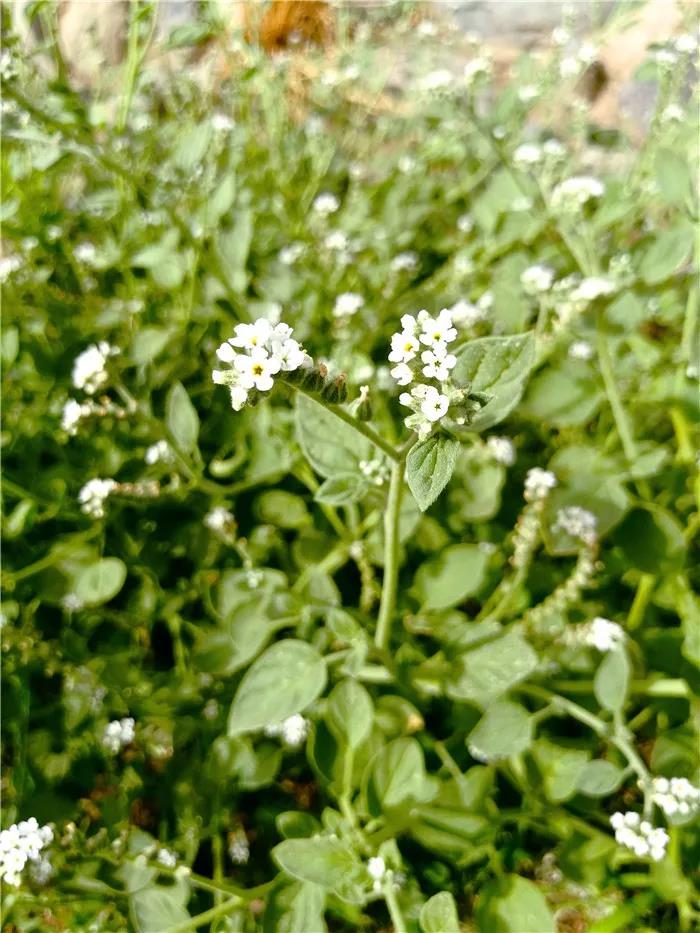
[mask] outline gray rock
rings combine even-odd
[[[495,39],[501,42],[521,47],[538,44],[557,27],[562,25],[567,12],[571,14],[573,32],[582,33],[601,24],[608,18],[616,4],[617,0],[584,0],[575,4],[553,0],[451,0],[452,15],[460,29],[477,34],[484,39]]]

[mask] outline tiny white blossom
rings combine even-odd
[[[421,355],[421,360],[425,364],[422,369],[423,376],[442,382],[448,381],[450,373],[458,361],[455,356],[446,352],[446,346],[443,344],[434,344],[432,349],[423,351]]]
[[[269,391],[272,387],[274,382],[273,378],[281,369],[280,361],[270,356],[263,348],[256,348],[248,355],[238,355],[234,361],[234,365],[239,377],[240,386],[244,389],[249,390],[254,388],[260,391]]]
[[[667,816],[684,818],[693,816],[700,811],[700,789],[685,778],[674,777],[670,779],[662,777],[655,777],[652,782],[652,800]]]
[[[453,325],[451,315],[449,309],[442,309],[435,318],[423,313],[419,313],[418,320],[422,327],[422,330],[419,336],[420,341],[427,346],[432,347],[452,342],[457,336],[457,332]],[[424,314],[423,318],[420,314]]]
[[[446,69],[438,69],[425,75],[420,79],[419,84],[420,89],[425,92],[432,92],[446,89],[453,85],[455,81],[455,77],[452,72]]]
[[[529,84],[519,88],[518,95],[519,100],[524,103],[529,103],[539,97],[540,91],[537,85]]]
[[[578,539],[589,546],[597,540],[597,520],[595,515],[589,511],[578,506],[569,506],[558,510],[552,531],[563,531],[571,537]]]
[[[466,85],[469,86],[479,78],[486,77],[490,75],[492,68],[492,63],[488,58],[482,57],[478,57],[466,63],[464,67],[463,74]]]
[[[144,457],[146,464],[151,465],[158,463],[171,464],[174,460],[174,454],[172,449],[166,440],[161,440],[147,448]]]
[[[611,825],[615,832],[615,838],[618,844],[633,851],[638,857],[649,857],[655,861],[660,861],[664,858],[669,840],[668,832],[661,828],[655,828],[647,821],[641,819],[638,813],[630,811],[625,813],[615,811],[610,818]]]
[[[73,384],[76,388],[84,390],[87,394],[93,394],[108,381],[108,374],[106,370],[107,359],[118,354],[119,350],[103,340],[97,344],[93,344],[76,357],[73,364],[72,377]]]
[[[392,335],[391,341],[391,350],[388,356],[389,362],[402,363],[408,363],[415,357],[420,347],[419,339],[411,332],[405,331]]]
[[[74,436],[77,434],[79,423],[85,413],[83,405],[74,399],[69,399],[65,404],[62,411],[61,426],[69,435]]]
[[[387,868],[384,859],[379,856],[374,856],[369,859],[367,865],[367,872],[373,883],[373,889],[375,893],[379,893],[382,887],[382,883],[387,875]]]
[[[698,39],[697,35],[686,33],[676,38],[674,45],[677,51],[683,54],[692,54],[698,49]]]
[[[104,508],[104,504],[106,500],[115,490],[118,486],[117,482],[110,478],[105,479],[99,478],[94,478],[86,483],[81,489],[78,495],[78,499],[82,511],[91,517],[100,518],[104,517],[105,512]]]
[[[343,231],[335,230],[328,233],[323,240],[323,244],[326,249],[331,251],[342,252],[340,253],[347,251],[349,246],[349,240],[346,234]]]
[[[340,203],[338,199],[334,194],[327,192],[323,192],[314,199],[312,206],[314,211],[323,216],[334,213],[339,209]]]
[[[583,626],[583,642],[601,652],[613,651],[625,643],[625,632],[619,624],[602,617],[596,617],[589,623]]]
[[[516,164],[523,166],[535,165],[541,161],[542,157],[542,150],[539,145],[529,144],[522,144],[514,150],[513,158]]]
[[[447,413],[449,406],[449,399],[432,386],[427,386],[425,395],[421,401],[420,410],[425,417],[431,422],[437,422]]]
[[[396,255],[391,261],[390,267],[393,272],[412,271],[418,266],[418,255],[413,251],[406,251]]]
[[[278,254],[278,258],[281,263],[288,266],[294,265],[304,252],[304,246],[301,242],[296,242],[283,247]]]
[[[119,720],[115,720],[107,724],[104,730],[102,738],[102,744],[109,753],[116,754],[123,748],[130,744],[135,739],[135,720],[130,717],[126,717]]]
[[[358,312],[364,303],[364,298],[359,294],[352,292],[345,292],[337,296],[332,312],[334,317],[344,319],[352,316]]]
[[[676,104],[670,104],[661,112],[661,117],[663,121],[668,123],[673,122],[679,122],[683,120],[684,116],[683,108]]]
[[[167,868],[175,868],[177,865],[177,855],[171,851],[165,848],[159,848],[156,858],[157,862]]]
[[[609,295],[616,290],[616,286],[614,282],[609,279],[601,277],[589,277],[581,280],[579,284],[571,293],[570,297],[572,301],[587,303],[596,300],[597,298]]]
[[[473,230],[474,226],[474,221],[472,216],[468,213],[460,216],[457,220],[457,227],[460,232],[467,234]]]
[[[401,362],[390,370],[391,375],[398,385],[402,386],[409,385],[413,380],[414,376],[413,371],[407,363]]]
[[[0,282],[4,282],[15,272],[22,266],[22,260],[18,255],[10,255],[0,257]]]
[[[235,520],[233,515],[229,510],[222,506],[217,506],[213,508],[204,516],[203,523],[207,529],[216,533],[224,532],[232,528],[235,524]]]
[[[228,853],[232,862],[237,865],[243,865],[247,863],[250,857],[250,850],[247,837],[244,830],[240,829],[231,834],[228,849]]]
[[[569,347],[568,352],[569,358],[586,361],[589,360],[593,357],[593,347],[586,340],[579,340],[573,342]]]
[[[221,112],[215,112],[211,118],[211,126],[216,132],[223,133],[230,132],[235,126],[235,120],[228,115]]]
[[[525,269],[521,275],[520,280],[523,287],[526,293],[535,295],[547,292],[552,286],[554,279],[554,270],[550,267],[544,264],[535,264]]]
[[[94,263],[97,256],[97,250],[94,244],[88,242],[84,242],[74,247],[73,254],[75,259],[88,265],[92,265]]]
[[[30,872],[33,866],[38,870],[40,875],[46,875],[46,866],[38,864],[46,860],[41,851],[53,840],[53,830],[47,825],[40,827],[35,817],[12,825],[7,829],[0,832],[0,881],[17,888],[22,882],[21,874],[29,862]],[[51,867],[49,863],[49,876]]]
[[[416,162],[414,158],[408,154],[404,154],[399,159],[397,164],[399,171],[403,174],[409,174],[416,168]]]
[[[583,206],[589,200],[602,197],[605,190],[604,186],[598,179],[588,176],[575,176],[564,180],[557,185],[552,192],[551,201],[552,207],[560,211],[572,212]]]
[[[487,309],[476,304],[460,299],[449,310],[453,323],[461,327],[470,327],[483,320],[486,316]]]
[[[557,478],[553,472],[536,467],[529,470],[526,476],[525,485],[525,498],[529,501],[533,501],[545,498],[549,493],[557,484]]]
[[[294,714],[280,723],[274,723],[266,726],[264,731],[266,736],[273,737],[280,737],[285,745],[291,748],[297,748],[301,746],[308,735],[310,726],[309,721],[299,714]]]
[[[487,448],[492,457],[499,463],[505,466],[511,466],[515,463],[516,455],[515,446],[511,440],[506,437],[490,436],[487,440]]]

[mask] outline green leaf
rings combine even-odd
[[[228,676],[245,667],[260,651],[270,639],[275,630],[275,625],[269,621],[266,614],[267,602],[265,598],[255,597],[245,603],[239,604],[231,618],[224,620],[219,628],[201,630],[197,638],[194,655],[194,664],[198,670],[219,676]]]
[[[650,505],[637,508],[630,512],[616,531],[615,540],[621,547],[628,562],[641,571],[657,575],[679,570],[683,566],[686,550],[685,538],[681,524],[671,513],[660,507]]]
[[[136,365],[144,365],[151,362],[166,348],[173,338],[173,333],[170,328],[160,327],[144,327],[135,333],[131,347],[131,358]]]
[[[199,417],[189,398],[186,390],[180,382],[175,382],[168,393],[166,400],[166,423],[178,446],[184,452],[190,453],[196,446],[199,432]]]
[[[228,724],[228,734],[232,735],[259,730],[270,724],[278,723],[289,717],[306,709],[321,695],[326,683],[326,668],[322,658],[314,648],[304,642],[292,639],[286,639],[276,643],[264,652],[245,674],[238,688],[231,707]]]
[[[450,527],[456,534],[462,534],[464,522],[484,522],[496,515],[501,503],[501,494],[507,472],[502,465],[491,462],[482,462],[475,457],[470,459],[460,468],[454,478],[449,494],[449,506],[447,510],[447,519]]]
[[[364,436],[323,406],[298,392],[296,408],[296,434],[298,443],[314,470],[322,476],[328,478],[351,471],[360,474],[359,462],[377,455],[376,449]]]
[[[467,745],[471,756],[481,761],[493,761],[500,760],[525,751],[532,743],[533,729],[532,717],[523,706],[508,700],[501,700],[488,707],[485,713],[467,738]]]
[[[679,591],[677,600],[678,612],[682,623],[683,633],[683,641],[681,649],[682,656],[700,670],[700,600],[693,592],[684,578],[680,578]]]
[[[571,364],[567,364],[567,368],[555,369],[549,368],[541,370],[533,380],[519,409],[519,413],[536,422],[550,424],[559,428],[583,425],[591,419],[601,403],[603,396],[592,376],[574,374],[571,370]]]
[[[644,282],[649,285],[659,284],[668,278],[684,264],[690,255],[693,245],[694,229],[692,223],[679,223],[673,228],[657,233],[651,244],[644,253],[640,261],[641,276]]]
[[[620,712],[624,707],[628,695],[630,675],[630,665],[625,649],[619,648],[605,654],[596,672],[594,680],[594,690],[596,698],[602,707],[612,712]]]
[[[576,788],[579,792],[592,797],[602,797],[614,793],[620,786],[624,778],[624,771],[610,761],[596,759],[586,763],[578,776]]]
[[[311,839],[286,839],[272,849],[272,856],[281,869],[291,876],[301,881],[314,883],[337,894],[341,899],[357,903],[361,897],[361,889],[359,885],[364,873],[361,863],[350,847],[336,838],[319,837]]]
[[[319,502],[331,505],[346,505],[360,500],[365,494],[367,490],[367,482],[361,474],[348,471],[331,476],[323,482],[314,495],[314,499]]]
[[[246,270],[247,262],[253,235],[253,214],[249,207],[236,210],[234,228],[220,231],[217,241],[217,251],[222,264],[222,270],[233,292],[241,293],[246,289],[249,277]]]
[[[431,897],[422,907],[420,913],[420,926],[423,933],[459,933],[460,929],[456,903],[451,892],[443,891]]]
[[[556,933],[556,923],[543,894],[534,882],[516,875],[509,875],[490,883],[482,890],[476,913],[478,929],[484,933]]]
[[[426,773],[423,752],[417,740],[412,738],[399,738],[382,747],[369,764],[366,780],[366,790],[368,806],[373,816],[405,806],[410,802],[427,802],[434,797],[437,789],[433,780],[429,779]]]
[[[664,148],[658,151],[656,157],[656,176],[659,189],[669,203],[680,206],[692,203],[693,197],[693,183],[690,169],[687,160],[673,150]]]
[[[590,756],[588,752],[584,750],[566,748],[543,738],[536,741],[533,746],[532,754],[542,776],[545,794],[552,803],[559,803],[568,799],[576,792],[581,775]]]
[[[272,891],[265,910],[262,933],[324,933],[327,929],[324,917],[326,891],[322,886],[309,882],[276,886]]]
[[[283,490],[270,490],[261,494],[256,500],[255,509],[256,515],[262,522],[286,529],[299,529],[309,524],[311,519],[305,503],[302,497]]]
[[[126,566],[120,559],[113,557],[108,557],[99,560],[79,571],[74,580],[74,592],[84,605],[89,606],[100,605],[107,602],[119,593],[125,581],[127,572]]]
[[[469,701],[484,708],[534,671],[538,663],[537,654],[520,633],[511,630],[499,638],[463,654],[455,661],[451,677],[447,680],[446,692],[452,699]]]
[[[211,121],[205,120],[196,125],[184,126],[179,129],[177,136],[177,145],[173,154],[173,163],[184,172],[190,172],[201,162],[210,146],[212,131]]]
[[[436,557],[428,561],[418,569],[414,583],[414,590],[424,609],[445,609],[456,605],[477,592],[483,584],[489,559],[487,552],[472,544],[458,544],[446,548]]]
[[[372,727],[374,711],[371,697],[365,688],[354,679],[347,679],[338,683],[329,696],[326,714],[326,719],[330,729],[340,741],[344,742],[352,749],[356,749],[369,737]]]
[[[150,886],[134,892],[130,898],[130,907],[135,929],[139,933],[166,933],[173,928],[190,920],[191,918],[183,903],[183,894],[178,887]]]
[[[236,181],[235,174],[231,170],[219,184],[207,200],[204,209],[204,222],[207,227],[213,225],[232,208],[236,191]]]
[[[468,342],[456,352],[457,363],[452,372],[452,378],[457,385],[470,385],[472,390],[490,394],[492,398],[471,421],[470,430],[481,431],[493,426],[501,421],[513,410],[520,400],[528,376],[535,361],[535,342],[532,331],[524,334],[505,337],[485,337]]]
[[[460,446],[458,441],[440,435],[434,435],[414,445],[408,454],[406,462],[406,476],[408,484],[421,510],[425,511],[436,499],[448,483],[452,475]]]

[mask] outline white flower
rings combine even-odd
[[[566,148],[562,143],[555,139],[549,139],[543,143],[543,153],[549,158],[555,160],[561,159],[565,157],[567,152]]]
[[[631,850],[639,857],[650,857],[655,861],[659,861],[664,858],[669,840],[668,832],[661,828],[655,828],[647,821],[641,819],[639,814],[631,811],[626,813],[616,812],[610,817],[610,823],[615,832],[615,838],[618,844]]]
[[[233,515],[229,510],[222,506],[216,506],[209,511],[204,517],[203,522],[204,526],[211,531],[218,533],[224,532],[232,528],[235,524],[235,520]]]
[[[260,318],[254,322],[238,324],[234,329],[234,337],[229,339],[230,346],[249,350],[253,350],[258,348],[265,347],[272,334],[272,324],[265,318]],[[231,362],[233,357],[226,359],[219,354],[225,345],[222,345],[217,352],[218,357],[226,362]]]
[[[109,753],[116,754],[123,748],[130,744],[135,739],[135,722],[133,718],[129,717],[125,717],[120,720],[115,720],[108,723],[104,730],[102,738],[102,744]]]
[[[655,51],[653,57],[657,64],[664,66],[674,66],[678,61],[678,56],[675,51],[666,48]]]
[[[536,294],[548,292],[554,282],[554,272],[552,268],[544,264],[534,264],[523,271],[520,278],[521,283],[525,291],[529,294]]]
[[[676,104],[669,104],[662,112],[661,117],[664,122],[679,122],[683,120],[684,114],[683,108]]]
[[[391,350],[388,356],[389,362],[402,363],[406,363],[411,361],[416,355],[420,348],[420,344],[418,339],[413,332],[403,331],[392,335],[391,340]]]
[[[499,463],[505,466],[510,466],[514,464],[516,457],[515,447],[512,441],[506,437],[490,436],[487,440],[487,448],[492,457]]]
[[[235,126],[235,121],[229,116],[221,112],[215,112],[211,118],[211,125],[215,132],[225,133],[226,132],[230,132]]]
[[[166,440],[161,440],[147,448],[144,457],[146,464],[151,465],[158,463],[171,464],[174,460],[174,454],[171,447]]]
[[[363,460],[359,462],[359,468],[363,475],[375,485],[382,486],[388,477],[389,471],[387,465],[383,459],[372,459],[371,461]]]
[[[403,174],[409,174],[416,168],[416,162],[414,158],[408,154],[404,154],[399,159],[397,164],[399,171]]]
[[[689,33],[687,33],[678,37],[675,41],[675,47],[678,52],[682,54],[692,54],[698,49],[698,41],[697,36]]]
[[[557,512],[556,519],[552,527],[552,532],[563,531],[571,537],[576,538],[588,545],[592,545],[597,539],[597,520],[595,515],[589,511],[578,506],[570,506],[561,509]]]
[[[175,868],[177,864],[177,857],[175,853],[165,848],[159,848],[156,858],[157,862],[167,868]]]
[[[104,341],[93,344],[76,357],[73,364],[72,377],[73,385],[89,394],[94,394],[100,387],[104,386],[108,379],[106,368],[107,361],[110,357],[118,354],[119,350]]]
[[[412,370],[407,363],[401,362],[390,370],[391,375],[397,383],[401,386],[409,385],[413,381],[414,375]]]
[[[396,255],[392,260],[390,264],[390,267],[393,272],[410,271],[414,270],[418,264],[418,255],[413,251],[406,251]]]
[[[539,146],[532,144],[522,144],[516,148],[513,156],[515,163],[524,166],[537,164],[542,159],[542,150]]]
[[[343,252],[347,250],[349,245],[349,241],[347,236],[343,231],[335,230],[330,232],[324,237],[323,244],[325,248],[331,251]]]
[[[594,352],[592,346],[586,340],[579,340],[574,342],[569,346],[568,353],[569,357],[573,359],[582,360],[586,361],[591,359]]]
[[[557,484],[557,479],[554,473],[538,467],[529,470],[526,476],[525,485],[525,498],[529,501],[544,499]]]
[[[422,326],[422,330],[419,336],[420,341],[427,346],[432,347],[452,342],[457,336],[457,331],[453,326],[450,311],[443,308],[435,318],[429,316],[422,312],[423,318],[419,312],[418,320]]]
[[[89,242],[84,242],[74,247],[73,254],[76,260],[89,265],[93,264],[97,255],[97,251],[95,245]]]
[[[61,426],[70,436],[76,436],[79,423],[84,414],[84,407],[74,399],[69,399],[65,404],[62,411]]]
[[[564,46],[570,41],[571,37],[570,31],[560,25],[552,31],[551,37],[553,44],[560,46]]]
[[[228,853],[232,862],[237,865],[243,865],[248,862],[250,855],[250,850],[247,837],[244,830],[240,829],[231,835],[228,848]]]
[[[22,266],[22,260],[19,256],[11,254],[0,258],[0,282],[4,282],[16,271]]]
[[[244,389],[249,390],[254,388],[260,391],[269,391],[275,382],[272,377],[280,371],[281,365],[279,360],[269,355],[266,349],[256,348],[248,355],[238,355],[233,362],[239,377],[240,386]]]
[[[270,724],[264,728],[265,735],[272,737],[280,737],[285,745],[291,748],[297,748],[301,746],[308,735],[310,726],[309,721],[299,714],[294,714],[280,723]]]
[[[625,632],[619,624],[602,617],[596,617],[589,623],[583,626],[583,642],[601,652],[613,651],[625,643]]]
[[[449,310],[453,323],[461,327],[470,327],[486,318],[486,309],[476,304],[460,299]]]
[[[551,202],[553,208],[562,211],[575,211],[591,199],[602,197],[605,190],[604,186],[598,179],[588,176],[573,176],[559,183],[552,191]]]
[[[340,203],[337,197],[333,193],[323,192],[314,199],[312,206],[314,211],[323,216],[334,213],[339,209]]]
[[[457,227],[460,232],[467,234],[473,230],[474,226],[474,221],[472,216],[468,213],[460,216],[457,220]]]
[[[538,86],[533,84],[521,86],[518,91],[518,97],[521,102],[528,103],[536,99],[540,93]]]
[[[337,296],[332,312],[334,317],[339,318],[345,318],[352,317],[364,305],[364,299],[361,295],[351,292],[346,292]]]
[[[21,874],[29,861],[31,871],[33,867],[38,868],[40,875],[46,875],[45,857],[40,853],[53,839],[53,832],[50,826],[39,827],[37,819],[31,816],[28,820],[12,825],[7,829],[0,832],[0,881],[15,887],[21,884]],[[49,863],[49,875],[51,867]],[[33,863],[43,863],[38,865]]]
[[[420,410],[427,420],[432,423],[439,421],[447,413],[449,406],[449,399],[432,386],[427,386],[425,394],[420,403]]]
[[[578,286],[572,291],[570,296],[571,300],[578,302],[587,303],[591,302],[600,297],[608,295],[616,290],[616,286],[614,282],[603,277],[588,277],[581,280]]]
[[[422,77],[419,82],[420,89],[426,92],[437,91],[450,87],[454,83],[455,79],[453,73],[446,69],[438,69],[427,74]]]
[[[297,341],[293,339],[289,339],[282,342],[280,346],[275,352],[275,358],[280,364],[281,370],[287,372],[295,371],[300,368],[304,367],[310,361],[310,357]]]
[[[278,254],[278,258],[281,263],[288,266],[295,264],[304,252],[304,246],[301,242],[296,242],[283,247]]]
[[[471,85],[474,81],[481,77],[486,77],[491,74],[492,65],[491,61],[484,57],[478,57],[466,63],[464,67],[463,75],[467,86]]]
[[[445,344],[439,344],[435,343],[432,349],[424,351],[421,355],[421,359],[424,364],[422,372],[425,377],[434,379],[440,382],[444,382],[448,380],[450,376],[450,372],[457,362],[456,356],[447,353]]]
[[[652,800],[668,817],[688,817],[700,811],[700,789],[685,778],[673,778],[655,777],[652,782]]]
[[[387,874],[387,870],[385,862],[383,858],[379,856],[369,858],[367,865],[367,871],[373,883],[373,889],[375,893],[381,892],[382,884]]]
[[[110,478],[106,479],[98,478],[94,478],[86,483],[81,489],[78,495],[78,500],[82,511],[89,516],[96,518],[103,518],[105,513],[104,504],[106,500],[114,491],[118,486],[117,482]]]

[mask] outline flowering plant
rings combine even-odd
[[[548,109],[560,84],[576,85],[593,50],[558,30],[546,62],[524,55],[505,90],[490,84],[491,62],[470,45],[466,66],[448,70],[442,53],[456,38],[393,8],[346,15],[352,26],[335,62],[310,54],[316,81],[292,52],[274,59],[226,34],[213,16],[203,24],[236,76],[211,91],[186,70],[164,86],[143,63],[156,26],[152,4],[133,5],[127,60],[118,96],[96,90],[89,103],[70,89],[47,5],[35,5],[59,80],[21,51],[11,32],[2,54],[5,175],[2,354],[4,411],[3,780],[0,862],[4,922],[19,929],[322,931],[360,929],[456,933],[464,923],[501,933],[563,929],[691,931],[700,917],[697,866],[700,838],[697,372],[696,108],[684,108],[681,81],[695,46],[688,35],[653,50],[645,67],[659,88],[648,139],[632,161],[625,138],[592,132],[582,102],[565,128]],[[401,107],[377,86],[382,62],[367,22],[400,44],[417,43]]]

